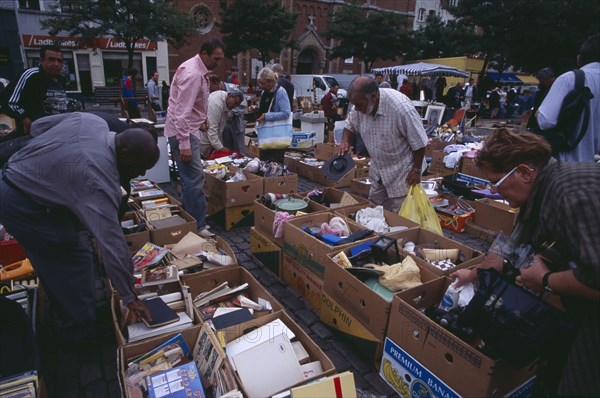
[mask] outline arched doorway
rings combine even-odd
[[[296,71],[297,74],[318,74],[319,70],[318,55],[315,50],[309,48],[302,50],[298,57],[298,61]]]

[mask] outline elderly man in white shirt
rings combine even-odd
[[[238,88],[232,88],[227,91],[218,90],[210,94],[208,100],[208,117],[209,127],[207,131],[200,136],[200,150],[203,157],[209,157],[214,152],[224,150],[226,151],[231,150],[223,145],[223,131],[226,125],[229,111],[239,106],[245,99],[243,94]]]
[[[347,118],[342,141],[338,149],[339,155],[349,151],[352,136],[356,134],[361,136],[371,157],[369,176],[372,184],[369,195],[370,201],[391,211],[398,212],[410,186],[420,183],[421,179],[422,164],[428,140],[420,117],[410,99],[402,93],[392,89],[380,88],[374,79],[367,77],[359,77],[354,80],[348,90],[349,101],[354,105]]]

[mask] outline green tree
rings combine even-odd
[[[232,1],[220,0],[221,12],[220,30],[227,48],[226,54],[231,57],[242,52],[256,48],[260,54],[260,58],[264,67],[272,58],[271,53],[280,53],[282,49],[293,43],[289,38],[295,27],[298,14],[284,9],[279,0],[236,0]]]
[[[67,32],[70,36],[77,37],[93,45],[93,40],[108,34],[123,41],[128,52],[128,69],[132,69],[135,43],[142,39],[155,40],[168,40],[170,44],[179,47],[185,43],[187,37],[196,33],[196,25],[191,15],[176,9],[170,0],[78,0],[74,2],[70,0],[59,0],[50,5],[49,18],[41,20],[41,28],[48,30],[50,35],[55,35],[62,31]]]
[[[578,0],[461,0],[457,8],[451,9],[452,13],[463,23],[479,33],[476,46],[486,60],[482,72],[486,70],[488,63],[500,70],[504,70],[510,65],[527,72],[533,73],[543,67],[550,66],[558,73],[575,66],[576,54],[581,44],[587,36],[600,31],[600,1]]]
[[[469,28],[459,21],[453,21],[443,22],[439,16],[435,15],[429,15],[426,20],[426,24],[413,34],[415,51],[411,53],[407,54],[406,58],[411,60],[442,57],[448,57],[471,54],[477,51],[476,41],[477,37],[472,29]]]
[[[335,13],[326,33],[327,37],[335,40],[339,43],[331,52],[329,59],[356,57],[362,61],[367,71],[371,70],[374,62],[379,59],[384,60],[394,60],[400,55],[412,52],[412,41],[408,32],[402,27],[405,21],[403,16],[391,12],[375,11],[366,12],[357,2],[341,6]]]

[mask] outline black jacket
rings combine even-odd
[[[49,85],[52,81],[50,77],[45,73],[41,67],[34,67],[26,70],[22,73],[18,79],[12,81],[4,91],[2,101],[2,109],[11,117],[20,122],[23,118],[28,118],[32,121],[47,115],[44,104]],[[58,76],[58,81],[64,90],[66,81],[62,76]]]

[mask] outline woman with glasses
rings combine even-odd
[[[476,161],[491,182],[491,189],[504,197],[512,207],[520,207],[518,220],[509,240],[510,247],[526,244],[531,245],[536,253],[546,253],[550,247],[553,256],[535,256],[530,266],[521,267],[516,282],[550,300],[554,298],[578,324],[578,330],[573,342],[565,342],[564,347],[556,347],[556,351],[549,360],[551,364],[546,375],[539,381],[558,382],[558,395],[579,396],[600,396],[600,390],[600,282],[600,221],[600,163],[564,163],[551,157],[551,147],[541,136],[531,133],[515,133],[505,129],[498,129],[488,138]],[[459,285],[475,281],[478,272],[474,270],[458,270],[450,276],[457,280]],[[493,267],[502,273],[503,257],[489,256],[477,267],[484,268]]]

